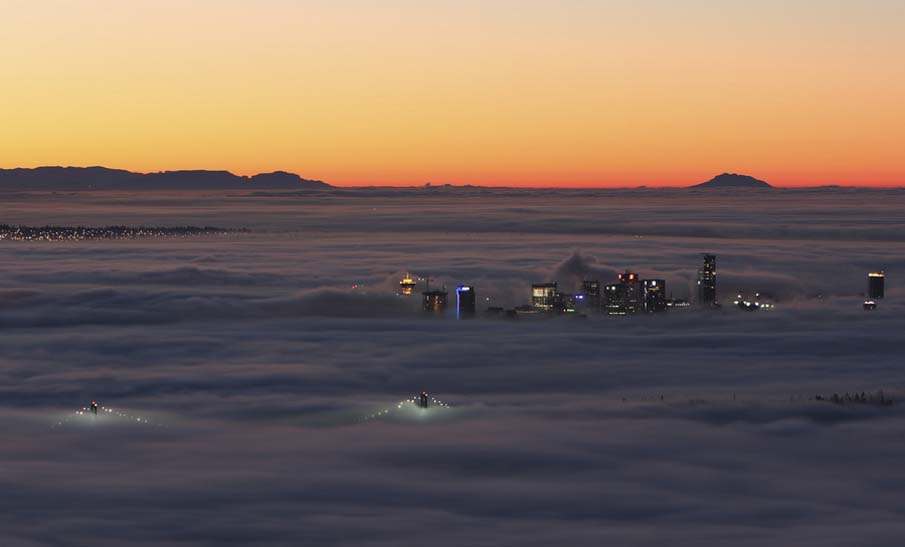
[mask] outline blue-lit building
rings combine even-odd
[[[470,286],[462,285],[457,287],[456,294],[457,301],[456,306],[456,317],[461,319],[474,317],[476,312],[476,295],[474,287]]]

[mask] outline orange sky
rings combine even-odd
[[[762,0],[640,0],[632,2],[600,0],[331,0],[129,0],[6,0],[0,24],[0,64],[4,76],[0,96],[0,167],[51,165],[102,165],[139,171],[206,168],[246,174],[282,169],[341,185],[443,183],[530,186],[683,185],[703,181],[722,171],[744,172],[778,185],[856,184],[905,186],[905,32],[905,4],[899,0]]]

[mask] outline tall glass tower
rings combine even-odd
[[[704,256],[704,262],[703,267],[698,270],[697,286],[698,292],[698,304],[704,306],[711,306],[716,304],[716,256],[708,254]]]

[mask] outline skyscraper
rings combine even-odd
[[[872,299],[883,299],[885,290],[885,273],[882,271],[877,271],[868,273],[868,296]]]
[[[627,271],[618,275],[619,281],[625,288],[625,299],[624,303],[627,313],[635,313],[643,309],[643,289],[640,278],[637,273]]]
[[[642,280],[644,303],[644,309],[648,312],[658,312],[667,310],[666,288],[666,284],[665,280],[655,279]]]
[[[704,263],[702,268],[698,270],[697,286],[698,290],[698,304],[704,306],[711,306],[716,304],[716,255],[705,254],[704,257]]]
[[[625,287],[621,284],[611,284],[606,286],[604,292],[605,308],[608,315],[625,315],[626,312],[624,304],[625,296]]]
[[[552,311],[556,305],[556,298],[558,291],[557,283],[553,282],[554,283],[532,284],[532,306],[538,310],[547,311]]]
[[[457,287],[456,295],[457,297],[457,305],[456,310],[457,314],[457,318],[469,318],[474,316],[476,312],[476,295],[473,287],[461,285]]]
[[[627,271],[618,275],[619,284],[607,285],[605,289],[605,304],[608,314],[613,315],[623,315],[636,313],[642,310],[644,306],[644,300],[642,284],[637,273]]]

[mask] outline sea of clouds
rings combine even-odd
[[[814,402],[815,394],[878,392],[905,399],[905,290],[905,191],[836,189],[717,193],[671,190],[595,191],[531,191],[435,188],[411,190],[344,190],[331,193],[16,193],[3,196],[0,223],[33,225],[207,225],[250,228],[252,232],[208,237],[72,242],[1,242],[0,258],[0,544],[5,546],[110,545],[727,545],[895,545],[905,532],[905,400],[890,407]],[[778,304],[773,312],[675,310],[656,316],[457,321],[452,317],[424,317],[416,301],[394,295],[403,272],[432,277],[434,285],[474,284],[481,306],[525,304],[531,282],[556,281],[569,291],[587,277],[608,281],[625,268],[665,281],[675,298],[692,297],[696,270],[705,251],[718,255],[720,299],[727,303],[737,290],[769,292]],[[454,406],[448,412],[398,413],[396,404],[424,389]],[[867,270],[887,271],[887,297],[873,313],[861,310]],[[73,414],[92,399],[148,422]]]

